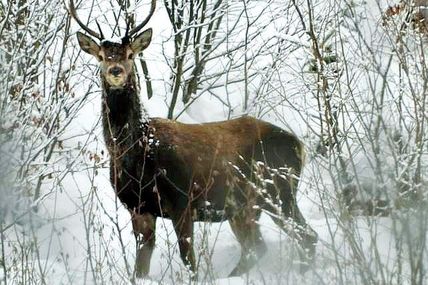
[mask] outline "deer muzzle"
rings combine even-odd
[[[107,80],[108,83],[114,87],[121,87],[125,85],[127,76],[125,70],[122,66],[118,65],[114,65],[108,68],[105,76]]]

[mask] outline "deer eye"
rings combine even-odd
[[[103,59],[105,58],[101,55],[98,55],[98,59],[101,61],[105,60]]]
[[[130,60],[133,59],[134,54],[132,53],[131,52],[128,56],[129,61]]]

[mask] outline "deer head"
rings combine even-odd
[[[93,55],[100,63],[101,71],[101,75],[110,88],[123,88],[129,81],[133,74],[133,65],[135,56],[146,48],[150,43],[152,35],[152,29],[150,28],[138,34],[137,33],[147,24],[154,12],[156,4],[156,0],[152,0],[150,12],[144,21],[133,29],[129,31],[129,22],[127,25],[126,32],[120,43],[112,42],[105,39],[97,21],[99,33],[92,30],[87,26],[82,23],[77,15],[74,3],[72,0],[70,2],[70,13],[83,30],[92,36],[91,37],[77,31],[77,36],[79,44],[82,50],[89,54]],[[99,43],[96,42],[92,37],[98,39]]]

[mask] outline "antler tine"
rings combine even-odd
[[[129,32],[131,24],[128,20],[126,24],[126,28],[125,37],[129,38],[127,37],[129,37]]]
[[[69,11],[72,17],[74,18],[81,28],[91,35],[95,37],[100,40],[103,40],[103,36],[101,33],[101,35],[92,30],[82,23],[82,22],[77,15],[75,6],[73,0],[70,0],[70,7]]]
[[[148,22],[154,13],[156,6],[156,0],[152,0],[151,2],[151,6],[149,14],[144,21],[139,24],[139,25],[134,28],[129,32],[128,37],[131,37],[145,26]]]
[[[130,40],[129,32],[130,24],[127,20],[126,26],[126,30],[125,35],[122,39],[122,44],[129,44]]]
[[[102,30],[97,20],[96,19],[96,24],[98,28],[101,38],[101,40],[105,38],[103,34]]]

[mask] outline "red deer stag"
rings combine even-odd
[[[195,267],[195,257],[193,249],[193,221],[221,222],[227,219],[242,248],[241,259],[230,275],[239,275],[253,266],[266,249],[257,221],[263,209],[270,213],[275,223],[296,239],[302,247],[301,256],[310,260],[314,254],[317,235],[305,221],[296,203],[297,180],[302,167],[304,154],[301,142],[293,135],[271,124],[249,117],[243,117],[227,121],[201,124],[185,124],[161,118],[149,118],[141,105],[133,67],[134,57],[149,45],[152,35],[152,28],[137,34],[147,23],[154,12],[156,0],[152,0],[150,13],[143,22],[131,30],[127,29],[121,43],[104,40],[100,27],[99,34],[83,24],[78,18],[74,3],[70,0],[70,13],[83,30],[100,41],[96,42],[90,37],[78,32],[77,37],[82,50],[94,56],[100,62],[102,87],[102,119],[104,139],[111,157],[110,166],[111,183],[118,197],[131,213],[133,229],[137,244],[135,274],[139,277],[148,275],[152,253],[155,243],[156,217],[171,218],[178,238],[180,254],[183,261],[194,273]],[[290,223],[287,219],[295,221]]]

